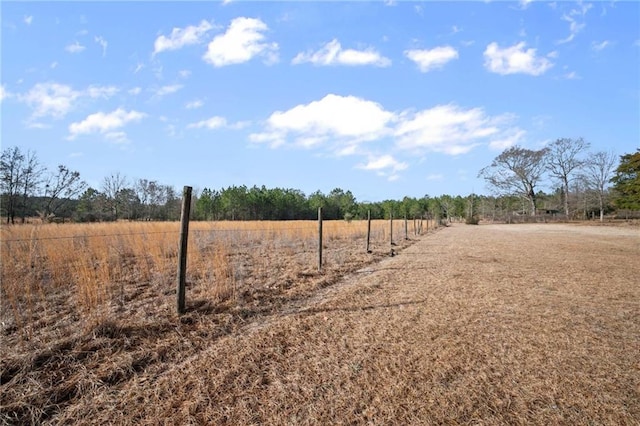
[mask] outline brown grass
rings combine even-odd
[[[31,331],[31,339],[17,339],[17,332],[3,334],[2,373],[2,417],[3,421],[96,424],[458,424],[637,424],[640,417],[640,272],[640,234],[638,228],[579,227],[568,225],[455,225],[425,238],[391,258],[372,264],[342,280],[314,272],[313,240],[309,242],[309,262],[300,261],[287,239],[254,241],[263,255],[253,259],[230,239],[226,254],[232,273],[204,275],[202,281],[231,280],[232,294],[221,298],[202,286],[192,285],[187,294],[202,294],[202,299],[192,299],[189,313],[178,320],[172,312],[173,295],[147,296],[154,284],[138,287],[141,294],[128,300],[122,317],[105,321],[83,333],[61,332],[59,340],[43,345],[35,337],[39,331],[69,321],[69,314]],[[338,275],[357,266],[345,250],[329,254],[328,265],[340,265]],[[250,278],[262,268],[269,269],[262,284]],[[387,244],[378,247],[378,260],[386,256]],[[293,272],[294,264],[307,268]],[[219,266],[226,261],[213,258]],[[278,249],[287,255],[273,255]]]

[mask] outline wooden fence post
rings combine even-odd
[[[408,240],[408,223],[406,214],[405,213],[404,220],[404,224],[405,236],[405,240]]]
[[[322,254],[323,248],[323,234],[322,211],[322,207],[318,207],[318,236],[319,240],[318,247],[318,270],[320,273],[322,269],[323,257],[323,252]]]
[[[395,252],[394,254],[393,244],[394,246],[393,239],[393,211],[394,210],[390,209],[390,255],[393,256],[394,256]]]
[[[368,210],[367,219],[367,234],[366,247],[366,251],[367,253],[371,253],[370,246],[371,225],[371,217],[370,210]]]
[[[183,190],[183,194],[181,214],[181,219],[180,242],[178,257],[179,259],[177,277],[177,310],[178,314],[183,314],[185,311],[185,296],[186,274],[187,257],[188,237],[189,221],[192,187],[184,186]]]

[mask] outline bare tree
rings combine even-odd
[[[3,151],[0,158],[0,182],[6,216],[7,223],[14,223],[16,212],[20,188],[21,171],[24,163],[24,155],[18,147],[12,147]]]
[[[598,199],[600,215],[600,221],[604,221],[604,212],[607,195],[607,188],[612,176],[617,159],[613,152],[607,152],[602,151],[591,154],[588,158],[585,164],[583,175],[582,175],[588,187],[594,191]]]
[[[29,150],[26,155],[22,170],[20,182],[22,201],[22,216],[21,214],[22,223],[25,223],[26,219],[26,215],[29,210],[29,201],[35,193],[42,182],[42,176],[45,170],[40,164],[35,152]]]
[[[503,151],[499,156],[495,158],[490,166],[484,168],[480,171],[478,176],[484,178],[490,186],[494,188],[499,193],[503,195],[516,195],[529,201],[530,214],[535,216],[536,210],[536,187],[539,183],[544,172],[547,153],[548,149],[532,150],[522,148],[518,146],[514,146]]]
[[[120,200],[118,196],[121,191],[127,186],[127,178],[118,172],[104,178],[102,188],[102,193],[105,195],[108,206],[114,216],[115,220],[118,220],[120,209]]]
[[[584,160],[580,159],[580,155],[586,151],[591,145],[582,138],[575,139],[565,138],[561,138],[552,143],[548,147],[548,151],[546,163],[548,169],[551,175],[559,180],[562,185],[564,210],[568,218],[570,213],[569,208],[569,186],[572,174],[584,165]]]
[[[80,173],[72,170],[63,165],[59,165],[56,172],[50,174],[46,180],[45,191],[44,217],[57,214],[62,207],[72,198],[77,198],[86,188],[86,183],[80,179]]]

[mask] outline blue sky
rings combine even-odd
[[[118,172],[131,180],[144,178],[171,185],[217,188],[238,185],[295,188],[310,194],[317,190],[327,193],[337,187],[351,191],[360,202],[426,195],[489,193],[476,174],[503,150],[515,144],[535,150],[560,137],[583,137],[592,144],[592,151],[612,150],[618,155],[635,151],[640,145],[640,2],[403,2],[235,2],[1,2],[1,145],[35,151],[49,169],[62,163],[79,172],[90,185],[99,189],[105,176]]]

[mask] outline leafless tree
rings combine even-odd
[[[613,174],[617,159],[613,152],[600,151],[590,155],[585,163],[584,170],[582,175],[589,189],[592,189],[596,194],[598,200],[600,215],[600,221],[604,221],[604,213],[608,186]]]
[[[46,180],[45,191],[44,217],[48,217],[53,214],[54,216],[71,198],[76,198],[84,191],[87,186],[85,182],[81,180],[79,172],[71,170],[63,165],[59,165],[57,171],[50,174]]]
[[[115,220],[119,219],[120,207],[120,200],[118,196],[121,191],[126,188],[127,182],[126,176],[122,175],[118,172],[116,172],[104,178],[102,186],[102,192],[105,196],[108,207],[114,216]]]
[[[582,138],[575,139],[565,138],[561,138],[552,143],[548,147],[548,151],[546,163],[547,168],[552,176],[560,181],[562,185],[564,210],[566,215],[569,216],[569,194],[570,182],[573,173],[577,171],[583,166],[585,161],[579,157],[591,146]]]
[[[531,215],[535,215],[536,211],[536,188],[542,178],[548,151],[547,149],[533,150],[522,148],[518,146],[514,146],[505,150],[497,157],[493,161],[491,165],[484,168],[479,172],[479,176],[485,179],[489,185],[503,195],[516,195],[528,200],[530,213]]]

